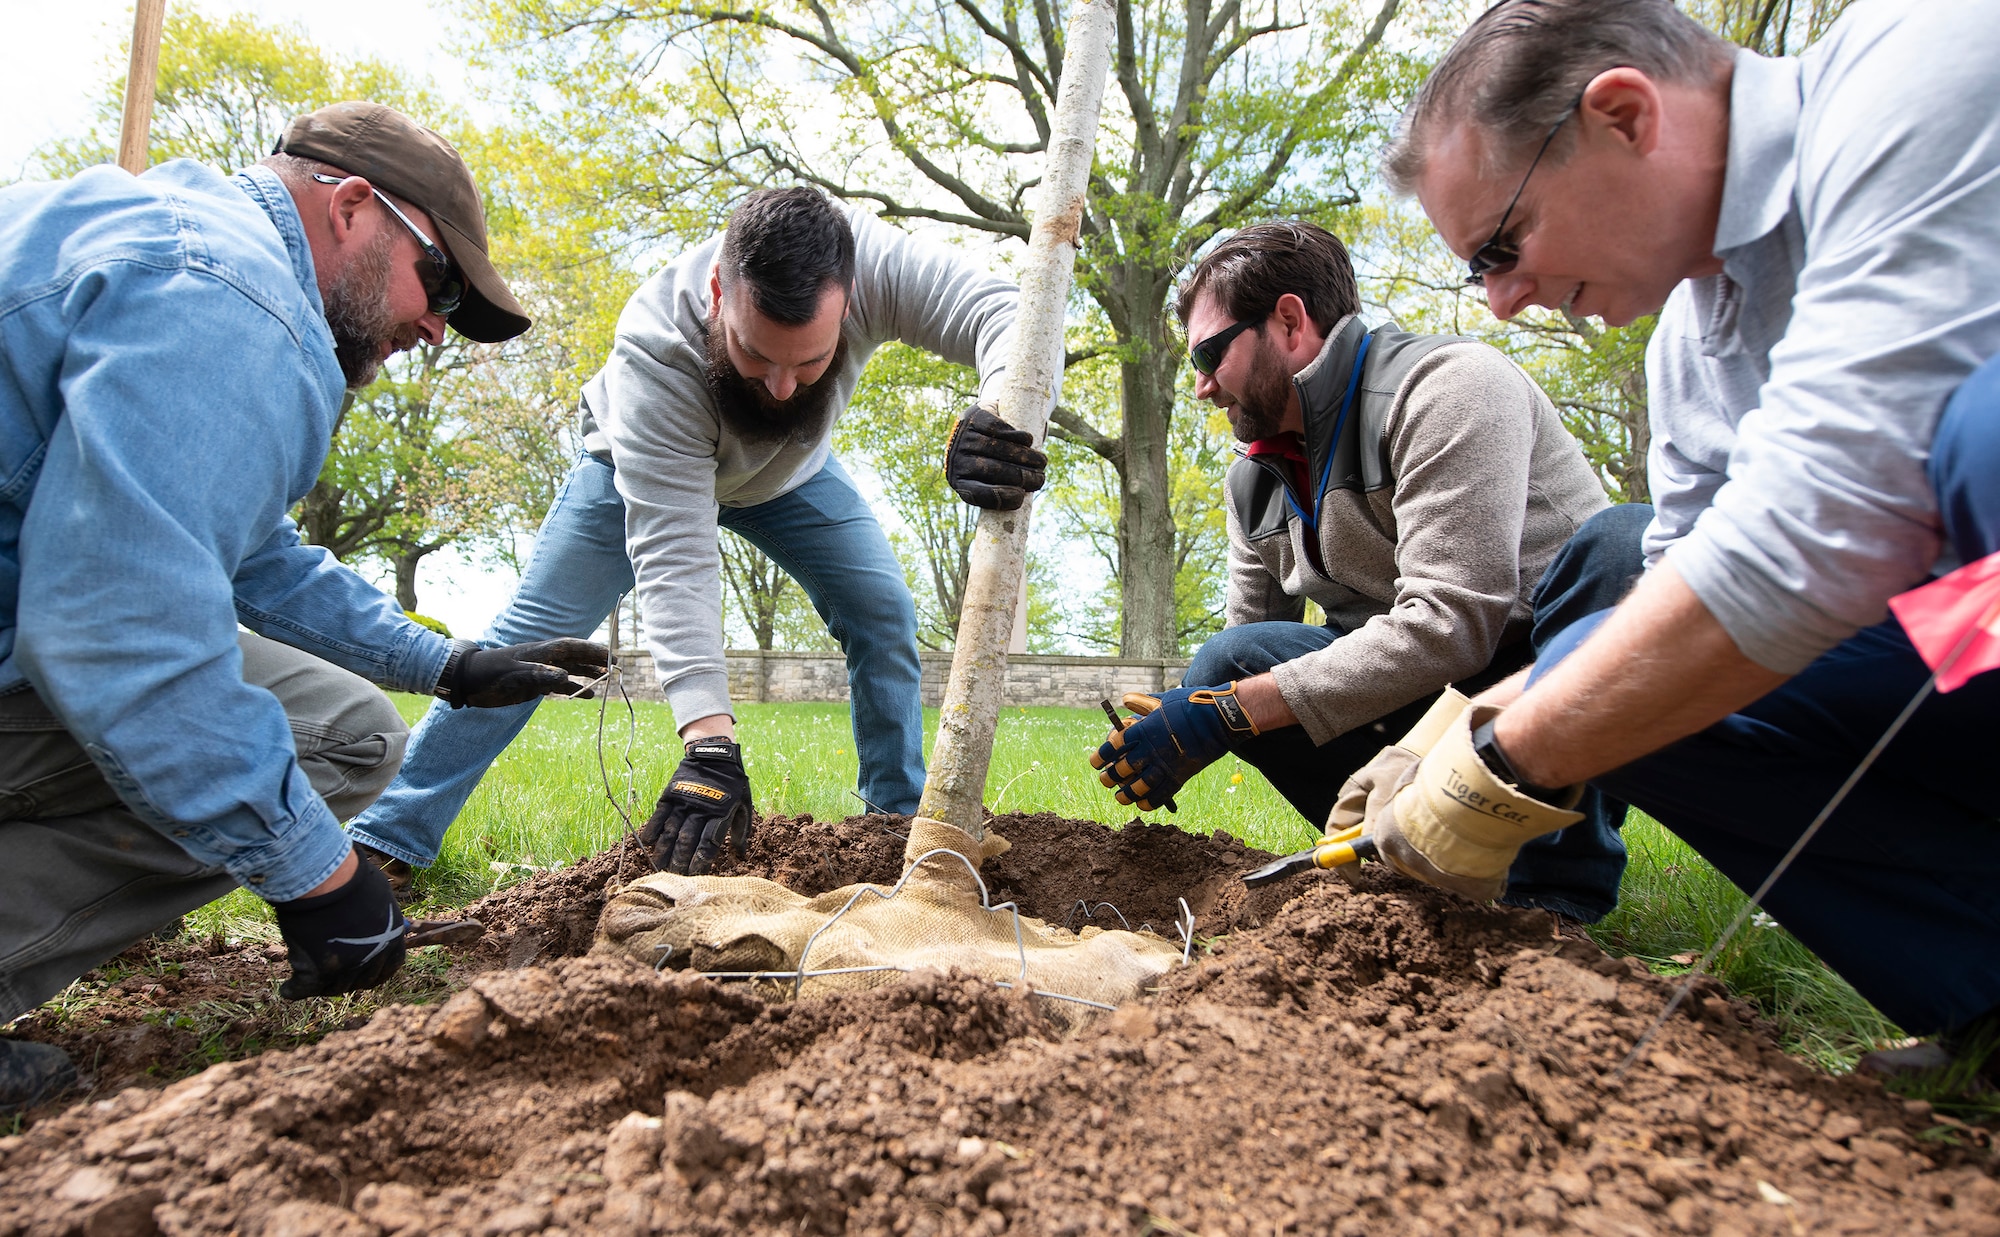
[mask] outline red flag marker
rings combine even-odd
[[[1889,605],[1921,657],[1936,673],[1936,690],[1949,693],[1978,674],[2000,667],[2000,552],[1971,563],[1918,588],[1890,598]]]

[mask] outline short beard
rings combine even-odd
[[[325,319],[334,338],[335,354],[350,392],[368,386],[380,372],[385,347],[394,341],[398,329],[389,300],[392,236],[385,230],[377,233],[375,241],[355,256],[338,275],[324,298]]]
[[[1283,364],[1260,330],[1257,336],[1257,352],[1253,360],[1246,389],[1239,393],[1236,407],[1238,415],[1232,428],[1237,439],[1247,443],[1278,435],[1292,395],[1292,376],[1285,373]]]
[[[813,383],[798,385],[792,396],[782,401],[774,399],[763,382],[744,378],[730,362],[719,313],[711,311],[705,348],[707,383],[723,425],[743,442],[757,447],[791,440],[808,444],[823,435],[835,414],[833,403],[849,348],[843,332],[823,375]]]

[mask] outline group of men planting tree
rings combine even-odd
[[[1662,0],[1501,0],[1462,36],[1413,99],[1385,161],[1503,318],[1537,305],[1622,324],[1661,311],[1647,362],[1654,507],[1611,504],[1544,393],[1488,345],[1367,324],[1340,240],[1304,222],[1242,228],[1194,263],[1179,298],[1197,396],[1224,408],[1245,452],[1228,474],[1228,626],[1090,760],[1121,801],[1149,810],[1226,753],[1254,764],[1307,819],[1358,825],[1396,872],[1467,895],[1597,920],[1616,903],[1626,805],[1646,810],[1748,889],[1764,879],[1928,677],[1886,599],[2000,544],[2000,295],[2000,120],[1990,110],[2000,1],[1918,7],[1862,0],[1800,58],[1736,51]],[[294,969],[283,996],[353,991],[388,979],[405,951],[398,898],[539,699],[601,674],[606,651],[583,640],[636,585],[646,638],[687,748],[642,835],[658,868],[701,872],[754,818],[723,666],[717,530],[740,532],[799,581],[847,655],[863,796],[883,812],[913,811],[923,779],[914,608],[885,537],[828,444],[869,353],[893,338],[970,365],[994,392],[1011,344],[1015,289],[960,258],[802,188],[747,196],[723,233],[663,267],[627,305],[610,359],[582,393],[583,450],[544,525],[518,591],[481,643],[442,640],[297,535],[284,513],[314,481],[340,401],[393,352],[443,335],[505,340],[529,324],[486,258],[477,189],[450,146],[388,109],[349,103],[294,121],[272,158],[229,179],[187,162],[0,191],[0,789],[0,1023],[36,1006],[85,969],[240,882],[274,903]],[[2000,818],[1975,770],[2000,708],[2000,675],[1925,702],[1765,899],[1774,914],[1907,1031],[1935,1036],[1920,1065],[1982,1039],[2000,1007]],[[1018,508],[1046,466],[1030,440],[980,406],[958,418],[945,453],[953,489],[978,506]],[[75,1077],[58,1050],[0,1036],[0,1107],[36,1102]],[[411,735],[370,681],[440,697]]]

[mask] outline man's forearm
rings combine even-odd
[[[1768,693],[1790,677],[1759,665],[1742,654],[1732,639],[1668,562],[1656,567],[1590,638],[1509,707],[1495,724],[1495,737],[1515,770],[1531,784],[1564,787],[1609,771],[1703,729]]]
[[[1237,699],[1254,725],[1262,732],[1297,725],[1298,719],[1282,694],[1273,675],[1267,672],[1235,682]]]

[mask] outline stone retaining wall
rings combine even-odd
[[[1116,701],[1128,691],[1156,692],[1179,684],[1187,663],[1185,659],[1134,659],[1016,654],[1009,658],[1004,704],[1016,706],[1092,707],[1105,698]],[[732,699],[743,702],[845,702],[849,696],[845,660],[839,652],[731,650],[726,654]],[[649,653],[627,649],[620,658],[630,668],[626,688],[637,699],[662,700]],[[952,655],[943,652],[923,652],[922,704],[935,707],[942,701]]]

